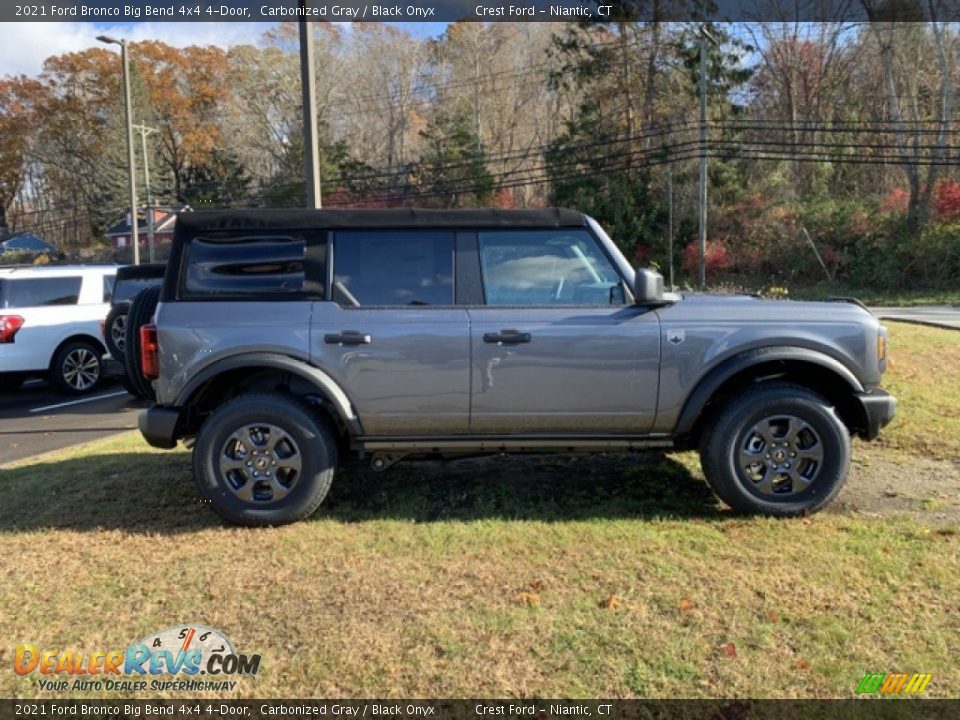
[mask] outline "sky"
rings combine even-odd
[[[274,23],[230,22],[218,23],[210,22],[184,23],[162,22],[116,23],[68,22],[17,22],[13,23],[0,23],[0,76],[21,74],[36,75],[41,72],[43,62],[47,57],[80,50],[98,44],[94,37],[102,33],[137,41],[148,39],[159,40],[176,47],[192,45],[216,45],[224,48],[245,43],[258,44],[261,34]],[[444,23],[411,23],[404,26],[417,36],[437,35],[443,32]]]

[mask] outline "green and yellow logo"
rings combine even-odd
[[[872,694],[877,693],[885,695],[918,695],[923,693],[932,678],[932,674],[887,673],[867,673],[857,687],[856,694]]]

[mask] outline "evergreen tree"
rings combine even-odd
[[[440,107],[427,127],[420,132],[427,145],[418,169],[417,176],[420,191],[428,198],[428,204],[449,208],[487,205],[492,201],[494,194],[494,179],[487,167],[485,152],[473,129],[470,113],[463,107],[447,109]]]

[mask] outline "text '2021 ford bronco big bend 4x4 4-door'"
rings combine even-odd
[[[181,214],[155,317],[140,333],[142,373],[153,382],[157,403],[140,417],[141,432],[153,446],[171,448],[182,438],[194,438],[194,471],[201,493],[225,519],[244,524],[281,524],[313,513],[328,492],[339,460],[368,458],[377,470],[404,458],[460,456],[481,453],[699,447],[706,477],[718,496],[736,510],[784,516],[815,512],[837,495],[848,473],[852,433],[871,440],[894,415],[896,401],[878,388],[886,363],[886,330],[858,304],[767,301],[752,297],[665,294],[659,274],[632,268],[594,219],[570,210],[395,210],[371,211],[206,211]]]

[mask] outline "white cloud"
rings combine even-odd
[[[237,44],[258,43],[263,33],[271,24],[238,22],[226,23],[202,22],[196,23],[146,22],[112,26],[98,23],[68,22],[17,22],[13,23],[0,23],[0,76],[20,74],[36,75],[41,72],[44,60],[50,56],[77,51],[99,44],[95,39],[97,35],[106,34],[129,39],[135,42],[148,39],[159,40],[176,47],[192,45],[215,45],[226,48]]]

